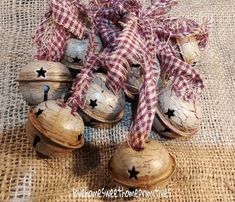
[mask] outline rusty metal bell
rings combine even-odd
[[[81,70],[83,66],[83,63],[87,49],[88,44],[89,40],[87,39],[81,39],[81,40],[74,38],[72,38],[68,40],[67,45],[65,51],[64,57],[62,63],[66,65],[68,68],[72,69]],[[102,43],[99,37],[97,35],[95,39],[98,45],[98,50],[99,52],[102,48]]]
[[[69,90],[72,84],[72,78],[70,72],[68,68],[62,64],[58,62],[44,61],[40,60],[36,60],[31,62],[21,69],[17,80],[19,83],[19,89],[23,96],[26,102],[31,105],[36,105],[44,101],[48,100],[63,99],[68,96]]]
[[[50,100],[33,107],[31,107],[27,114],[28,118],[26,125],[26,133],[29,140],[37,152],[49,157],[55,157],[70,153],[75,149],[82,147],[84,143],[84,124],[82,119],[78,113],[72,114],[70,106],[65,106],[62,102],[58,101]]]
[[[198,102],[188,102],[177,96],[175,92],[171,91],[169,87],[162,88],[160,95],[159,93],[157,112],[153,123],[153,127],[161,134],[168,137],[179,137],[183,136],[184,137],[191,136],[199,130],[199,126],[201,117],[201,110],[200,106]]]
[[[125,142],[116,150],[114,154],[109,161],[109,166],[108,164],[109,171],[114,180],[126,188],[139,188],[149,190],[166,186],[169,180],[173,174],[176,167],[176,163],[174,157],[170,155],[166,149],[162,145],[157,142],[153,140],[148,140],[145,144],[143,150],[139,151],[134,150]]]
[[[82,116],[85,122],[93,126],[100,127],[108,127],[115,123],[119,122],[123,117],[124,116],[125,100],[125,96],[123,91],[120,92],[119,95],[115,95],[112,91],[108,89],[105,83],[106,81],[106,75],[102,73],[96,73],[93,79],[90,84],[87,94],[85,103],[85,107],[83,109],[79,109],[79,112]]]

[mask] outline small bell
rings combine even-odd
[[[113,156],[109,161],[109,170],[111,175],[116,182],[127,188],[133,188],[150,189],[158,188],[166,186],[170,178],[174,172],[176,167],[176,163],[175,160],[162,145],[157,142],[153,140],[149,140],[144,144],[144,149],[140,151],[136,151],[131,148],[126,142],[119,147],[115,152]]]
[[[64,57],[62,63],[66,65],[68,68],[72,69],[81,70],[83,66],[83,63],[87,49],[88,44],[89,40],[87,39],[80,40],[78,39],[72,38],[68,40],[67,45],[65,51]],[[98,50],[99,52],[102,48],[102,44],[100,39],[97,35],[95,39],[98,45]]]
[[[188,36],[190,37],[185,36],[187,37],[179,38],[178,37],[177,42],[181,52],[183,58],[185,62],[186,62],[191,65],[195,65],[199,60],[201,53],[199,48],[197,39],[193,36]]]
[[[158,103],[157,112],[153,123],[153,127],[161,134],[168,137],[192,136],[194,134],[199,130],[199,126],[201,117],[201,110],[198,102],[188,102],[184,100],[180,97],[176,96],[175,92],[170,90],[168,87],[164,87],[158,98]]]
[[[27,103],[31,105],[36,105],[44,101],[48,100],[63,99],[68,96],[69,89],[72,83],[72,78],[69,69],[62,64],[57,62],[43,61],[36,60],[31,62],[22,69],[21,70],[17,81],[19,82],[19,89]]]
[[[84,143],[84,124],[82,119],[78,113],[71,114],[71,108],[67,106],[63,106],[62,107],[63,103],[58,101],[50,100],[51,101],[44,102],[40,104],[35,107],[31,107],[28,113],[28,120],[26,124],[26,133],[29,140],[37,152],[49,157],[53,156],[54,157],[60,156],[65,154],[70,153],[75,149],[82,147]]]
[[[125,101],[125,96],[123,91],[120,92],[117,96],[110,90],[106,87],[106,75],[101,73],[96,73],[91,83],[90,84],[87,94],[85,103],[85,107],[83,109],[79,109],[79,112],[83,118],[85,122],[90,124],[90,125],[98,127],[107,127],[112,126],[112,124],[119,122],[123,117],[124,115]]]

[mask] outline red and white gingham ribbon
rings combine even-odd
[[[81,13],[85,13],[87,8],[78,2],[69,0],[52,0],[49,5],[48,9],[43,18],[40,24],[37,28],[36,33],[34,37],[34,41],[37,49],[37,54],[36,52],[35,58],[41,60],[60,61],[64,53],[66,42],[72,34],[78,38],[82,38],[84,34],[85,27],[79,17]]]
[[[67,103],[72,105],[74,111],[79,106],[83,108],[87,91],[95,69],[100,65],[107,68],[108,72],[106,85],[116,94],[125,86],[128,70],[132,64],[140,64],[144,75],[144,81],[141,86],[139,96],[139,100],[137,114],[131,126],[128,141],[131,147],[136,150],[142,149],[145,141],[150,132],[156,109],[158,92],[157,85],[160,72],[164,75],[173,79],[172,89],[180,96],[189,101],[194,100],[201,94],[204,86],[202,78],[198,71],[190,65],[184,62],[178,53],[178,48],[175,41],[177,37],[181,37],[191,35],[195,36],[199,42],[199,46],[202,50],[206,45],[208,40],[208,24],[200,25],[191,20],[185,19],[179,20],[169,18],[166,14],[177,1],[171,0],[153,0],[151,6],[144,10],[138,0],[102,0],[98,2],[94,0],[90,4],[86,10],[92,22],[92,31],[89,42],[90,51],[88,51],[86,56],[85,67],[75,80],[72,89],[72,94]],[[57,47],[61,47],[60,42],[66,41],[68,36],[65,34],[59,36],[57,44],[55,43],[53,49],[57,49],[57,53],[51,59],[58,59],[62,54],[64,50]],[[94,37],[96,31],[100,35],[104,45],[104,50],[100,53],[96,52]],[[85,30],[79,20],[75,25],[80,28],[76,36],[80,38]],[[67,19],[74,19],[74,13],[66,12],[62,15]],[[67,29],[67,22],[55,24]],[[43,35],[46,29],[43,22],[40,33]],[[38,56],[45,54],[44,50],[38,48]],[[157,67],[157,60],[159,60],[161,65]],[[43,38],[39,38],[39,45]],[[48,17],[46,17],[46,23],[48,23]],[[64,40],[59,40],[61,36]],[[50,47],[53,46],[49,41]],[[52,11],[56,13],[57,9]]]

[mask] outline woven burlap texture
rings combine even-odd
[[[126,139],[125,133],[129,130],[131,111],[130,104],[126,105],[125,117],[122,122],[110,129],[96,129],[87,127],[85,131],[86,145],[67,157],[52,159],[45,159],[38,156],[27,140],[25,130],[26,113],[29,108],[18,91],[16,79],[20,69],[32,59],[33,48],[31,38],[42,14],[45,11],[47,0],[1,0],[0,5],[0,201],[89,201],[110,200],[112,199],[84,198],[74,199],[73,190],[85,189],[95,191],[102,187],[108,190],[116,186],[107,173],[107,163],[119,143]],[[142,198],[137,199],[143,201],[235,201],[235,109],[235,84],[235,42],[234,38],[235,28],[235,1],[231,0],[220,1],[216,0],[182,0],[171,13],[177,16],[184,16],[194,19],[199,22],[208,17],[212,20],[212,27],[208,49],[204,52],[198,67],[203,74],[206,88],[201,100],[203,115],[200,132],[192,138],[171,140],[160,138],[158,134],[152,131],[151,136],[162,143],[177,159],[177,169],[168,186],[170,193],[168,197]],[[118,198],[113,201],[122,199]]]

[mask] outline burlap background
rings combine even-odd
[[[25,133],[25,127],[26,113],[28,108],[17,88],[16,78],[20,68],[31,60],[32,54],[31,36],[46,6],[47,0],[0,0],[0,112],[0,201],[63,201],[74,200],[72,190],[85,188],[93,191],[103,187],[107,190],[115,186],[107,174],[107,162],[113,153],[118,143],[125,139],[124,133],[128,130],[130,122],[130,106],[126,105],[126,114],[124,120],[112,129],[100,129],[86,128],[86,146],[66,158],[52,159],[45,159],[39,158],[27,140]],[[171,195],[166,199],[161,200],[172,201],[235,201],[235,133],[234,86],[235,78],[235,42],[234,37],[235,29],[235,1],[231,0],[220,1],[216,0],[182,0],[172,13],[178,16],[184,15],[200,22],[205,17],[210,17],[213,23],[213,27],[210,37],[210,44],[199,65],[200,70],[204,75],[206,88],[201,101],[203,109],[203,116],[200,132],[191,139],[171,140],[161,139],[156,133],[152,132],[152,137],[160,141],[177,159],[178,168],[169,185]],[[160,197],[153,199],[141,199],[147,201],[154,200],[158,201]],[[76,201],[89,201],[98,199],[83,199]]]

